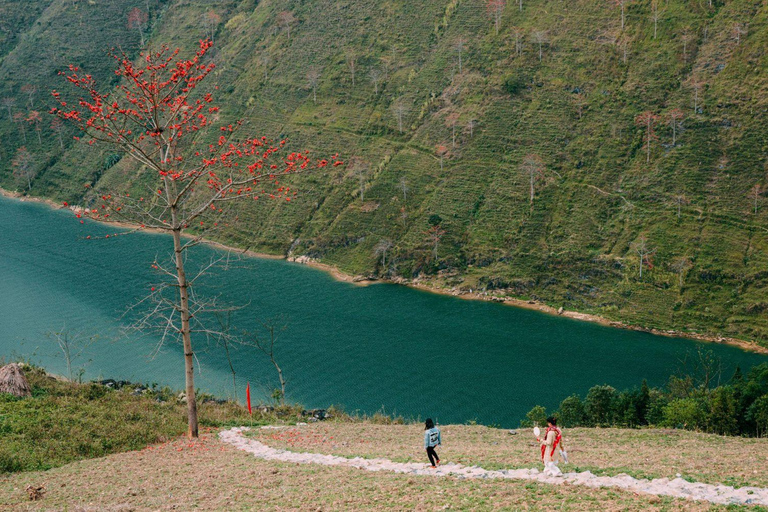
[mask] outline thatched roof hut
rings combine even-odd
[[[26,397],[31,396],[31,388],[19,364],[11,363],[0,368],[0,393],[9,393],[21,397]]]

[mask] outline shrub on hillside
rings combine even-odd
[[[606,385],[599,385],[591,388],[588,392],[585,401],[585,410],[587,418],[587,424],[593,426],[609,426],[614,423],[615,413],[615,401],[618,396],[614,387]]]

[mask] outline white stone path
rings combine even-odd
[[[574,485],[581,485],[589,487],[615,487],[626,491],[698,500],[719,504],[741,504],[768,505],[768,488],[744,487],[736,489],[730,486],[690,482],[681,478],[639,479],[623,474],[613,477],[597,476],[588,471],[565,473],[560,477],[553,477],[545,475],[537,469],[495,470],[488,470],[475,466],[467,466],[451,463],[442,464],[436,469],[432,469],[421,463],[399,463],[384,459],[347,458],[338,456],[303,452],[294,452],[272,448],[254,439],[243,436],[241,432],[251,430],[247,427],[238,427],[220,432],[219,436],[222,441],[262,459],[305,464],[309,463],[356,468],[371,471],[388,471],[408,474],[463,478],[491,479],[500,478],[536,481],[551,484],[561,484],[565,482]]]

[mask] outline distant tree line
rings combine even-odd
[[[624,427],[635,428],[643,426],[678,428],[725,435],[759,437],[768,437],[768,363],[763,363],[752,368],[745,377],[738,366],[729,383],[711,387],[707,377],[701,378],[693,375],[671,376],[666,386],[661,388],[649,387],[644,379],[640,388],[618,391],[610,385],[597,385],[591,388],[584,399],[575,394],[563,400],[554,414],[563,427]],[[549,413],[541,406],[537,406],[528,412],[520,426],[545,425]]]

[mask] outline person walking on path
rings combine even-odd
[[[544,474],[552,476],[561,476],[562,472],[557,466],[557,462],[558,456],[556,452],[559,447],[559,453],[564,453],[564,449],[562,439],[562,432],[556,425],[556,418],[550,417],[546,420],[548,425],[543,438],[537,437],[537,441],[539,441],[541,446],[541,454],[544,465]]]
[[[435,425],[432,419],[428,418],[425,423],[424,445],[432,468],[436,468],[440,461],[439,457],[435,451],[435,447],[441,445],[441,434],[439,429]]]

